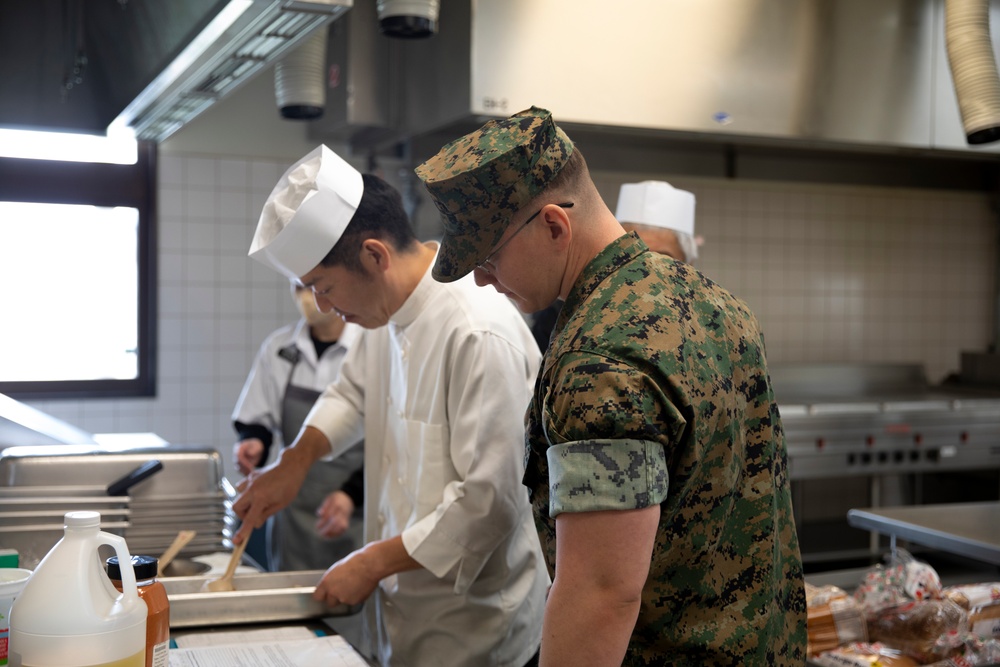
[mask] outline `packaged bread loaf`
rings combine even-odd
[[[820,667],[918,667],[919,663],[914,659],[905,655],[900,651],[880,643],[855,643],[825,652],[810,658],[811,663]]]
[[[994,639],[982,639],[968,634],[959,651],[953,657],[940,661],[932,663],[927,667],[993,667],[1000,664],[1000,640]]]
[[[1000,638],[1000,582],[975,584],[946,587],[942,592],[943,597],[954,602],[968,612],[969,631],[975,635],[986,638]]]
[[[865,619],[859,604],[842,589],[835,586],[816,587],[806,583],[807,614],[807,648],[809,655],[832,649],[849,643],[866,642],[868,638]]]
[[[855,589],[854,598],[861,606],[866,616],[870,618],[883,608],[896,606],[909,601],[939,598],[942,586],[938,574],[929,564],[917,560],[905,550],[897,549],[889,558],[889,562],[884,565],[879,564],[868,570],[861,584]]]
[[[924,662],[931,662],[949,657],[965,632],[967,621],[967,612],[954,602],[944,599],[936,599],[911,602],[883,609],[868,619],[868,632],[871,639],[900,650]]]

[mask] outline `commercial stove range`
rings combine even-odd
[[[1000,499],[1000,388],[951,383],[929,385],[921,366],[905,364],[811,365],[772,366],[771,377],[785,433],[794,505],[804,562],[836,566],[838,561],[877,556],[886,548],[885,540],[847,525],[847,511],[852,508],[995,500]]]
[[[929,386],[919,365],[869,365],[827,366],[805,365],[772,368],[772,380],[787,441],[790,479],[795,480],[836,477],[993,468],[1000,468],[1000,390],[958,384]]]

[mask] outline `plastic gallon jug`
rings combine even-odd
[[[100,514],[91,510],[66,513],[63,537],[40,562],[14,602],[10,618],[10,667],[144,667],[147,605],[138,595],[131,559],[125,540],[121,537],[100,531]],[[112,546],[122,564],[122,592],[117,591],[105,573],[98,552],[100,545]]]

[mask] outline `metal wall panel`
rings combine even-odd
[[[433,39],[400,45],[401,84],[399,130],[410,137],[441,130],[466,131],[487,117],[505,116],[533,105],[549,108],[567,126],[651,131],[695,138],[774,141],[863,149],[928,149],[996,151],[1000,146],[971,149],[965,142],[944,47],[944,0],[631,0],[611,6],[604,0],[453,0],[442,7],[440,32]],[[1000,0],[994,0],[995,23],[1000,27]]]
[[[480,114],[511,112],[534,104],[553,109],[563,121],[601,125],[759,136],[788,137],[908,146],[929,146],[934,16],[934,0],[632,0],[611,7],[601,0],[475,0],[472,27],[472,112]]]

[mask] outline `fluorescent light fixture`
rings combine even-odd
[[[111,127],[126,126],[133,128],[139,140],[161,142],[213,104],[224,98],[293,48],[312,33],[343,14],[353,6],[354,0],[230,0],[223,9],[197,37],[116,118]]]
[[[253,0],[231,0],[210,22],[156,78],[126,107],[112,123],[110,127],[123,127],[132,122],[142,109],[152,104],[183,76],[189,68],[196,64],[236,22],[253,4]]]
[[[93,135],[6,129],[0,128],[0,157],[5,157],[82,162],[96,162],[116,164],[135,164],[137,160],[137,143],[134,132],[129,128],[118,128],[105,137]]]

